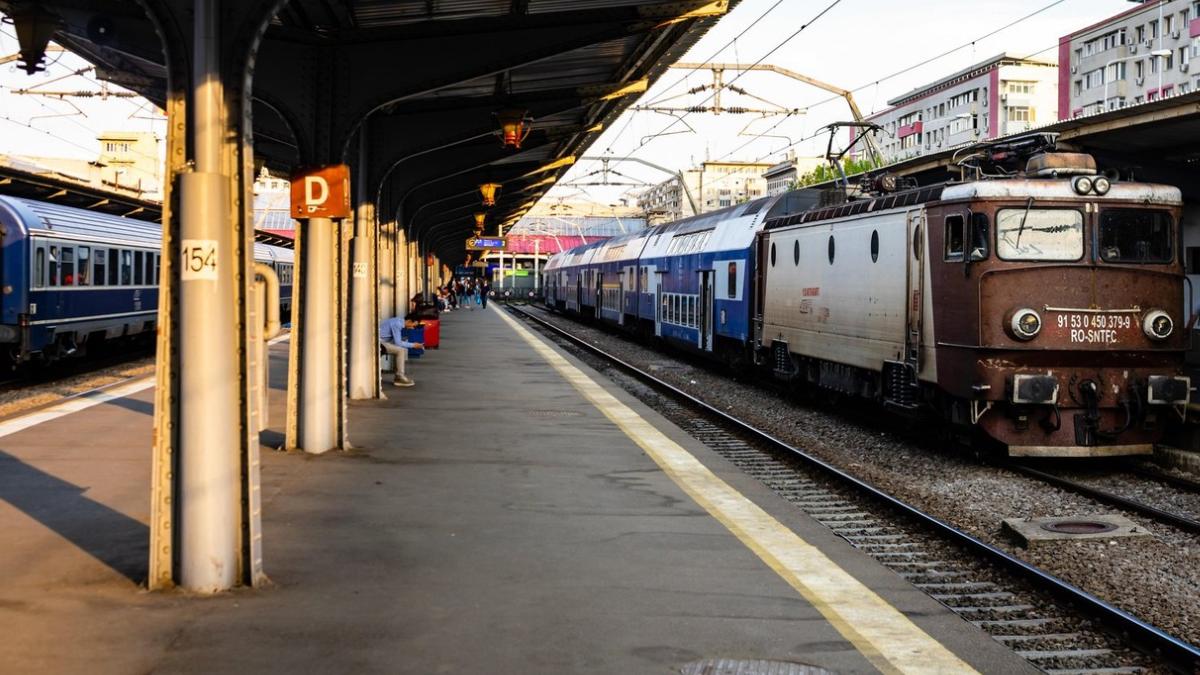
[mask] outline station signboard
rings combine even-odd
[[[348,164],[303,168],[291,178],[291,216],[297,219],[320,218],[347,218],[351,216]]]
[[[497,250],[502,251],[506,249],[506,238],[502,237],[471,237],[466,240],[466,249],[472,251],[480,251]]]

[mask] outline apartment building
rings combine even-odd
[[[826,164],[826,160],[822,157],[797,157],[794,153],[790,153],[785,160],[770,167],[763,175],[766,182],[766,196],[773,196],[790,190],[800,177],[811,172],[818,166]]]
[[[772,166],[771,164],[742,162],[717,162],[705,161],[700,167],[684,170],[683,176],[700,213],[705,213],[767,195],[767,184],[764,175]],[[696,215],[678,180],[672,179],[651,187],[638,196],[638,205],[652,223],[667,221]]]
[[[1190,61],[1200,55],[1200,0],[1139,0],[1133,7],[1115,16],[1061,38],[1059,45],[1059,115],[1062,119],[1116,109],[1200,89],[1200,72],[1192,72]]]
[[[1058,69],[1054,63],[1019,57],[1004,53],[983,61],[888,101],[889,108],[866,118],[885,129],[878,139],[885,164],[949,148],[1021,132],[1058,119]],[[866,150],[860,143],[853,152],[856,158],[862,157]]]

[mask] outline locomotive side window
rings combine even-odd
[[[36,288],[44,287],[45,283],[46,252],[44,246],[39,244],[35,249],[32,286]]]
[[[107,252],[103,249],[95,249],[93,259],[94,272],[92,278],[95,285],[104,285],[107,280],[106,266]]]
[[[794,265],[798,266],[800,255],[800,251],[799,242],[797,238],[794,242],[793,253]]]
[[[737,294],[737,280],[738,282],[737,267],[738,267],[736,262],[728,262],[727,294],[729,298],[736,298]]]
[[[944,260],[949,261],[961,261],[964,255],[965,239],[965,234],[964,219],[962,215],[953,215],[945,217],[945,253]]]
[[[829,264],[833,265],[835,254],[835,243],[834,236],[830,234],[828,241],[828,256]]]
[[[985,260],[988,256],[989,245],[988,230],[989,219],[986,213],[972,213],[968,233],[969,237],[967,244],[970,249],[970,256],[972,261]]]
[[[1139,209],[1105,209],[1100,212],[1099,227],[1099,255],[1105,262],[1139,263],[1170,263],[1174,259],[1173,250],[1172,219],[1167,212]]]
[[[78,271],[76,279],[78,286],[86,286],[90,284],[91,254],[91,247],[81,246],[77,248],[78,262]]]
[[[48,286],[59,286],[59,254],[57,246],[49,246],[49,253],[48,276]]]
[[[879,235],[877,230],[872,231],[870,246],[870,251],[871,259],[873,263],[877,262],[879,254],[880,243],[879,242]]]
[[[1043,261],[1067,261],[1080,259],[1084,252],[1083,213],[1070,209],[1056,209],[1010,208],[998,210],[996,217],[997,252],[1002,260]]]
[[[773,241],[770,248],[770,262],[772,267],[774,267],[776,262],[776,247]]]

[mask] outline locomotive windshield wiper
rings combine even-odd
[[[1021,236],[1025,228],[1027,218],[1034,201],[1034,199],[1031,195],[1029,198],[1018,229],[1017,237],[1015,247],[1019,248]]]

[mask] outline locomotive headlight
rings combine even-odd
[[[1143,329],[1146,335],[1151,338],[1160,340],[1165,339],[1172,334],[1174,326],[1173,321],[1165,311],[1159,310],[1154,310],[1146,314],[1143,320]]]
[[[1024,340],[1029,340],[1034,338],[1040,331],[1042,327],[1042,322],[1040,316],[1035,310],[1027,308],[1022,308],[1013,313],[1010,324],[1013,335],[1019,339]]]
[[[1111,185],[1109,179],[1103,176],[1099,176],[1093,180],[1093,189],[1096,194],[1102,196],[1109,192]]]
[[[1084,176],[1078,176],[1072,182],[1072,187],[1078,194],[1083,195],[1090,193],[1093,186],[1093,182],[1091,178]]]

